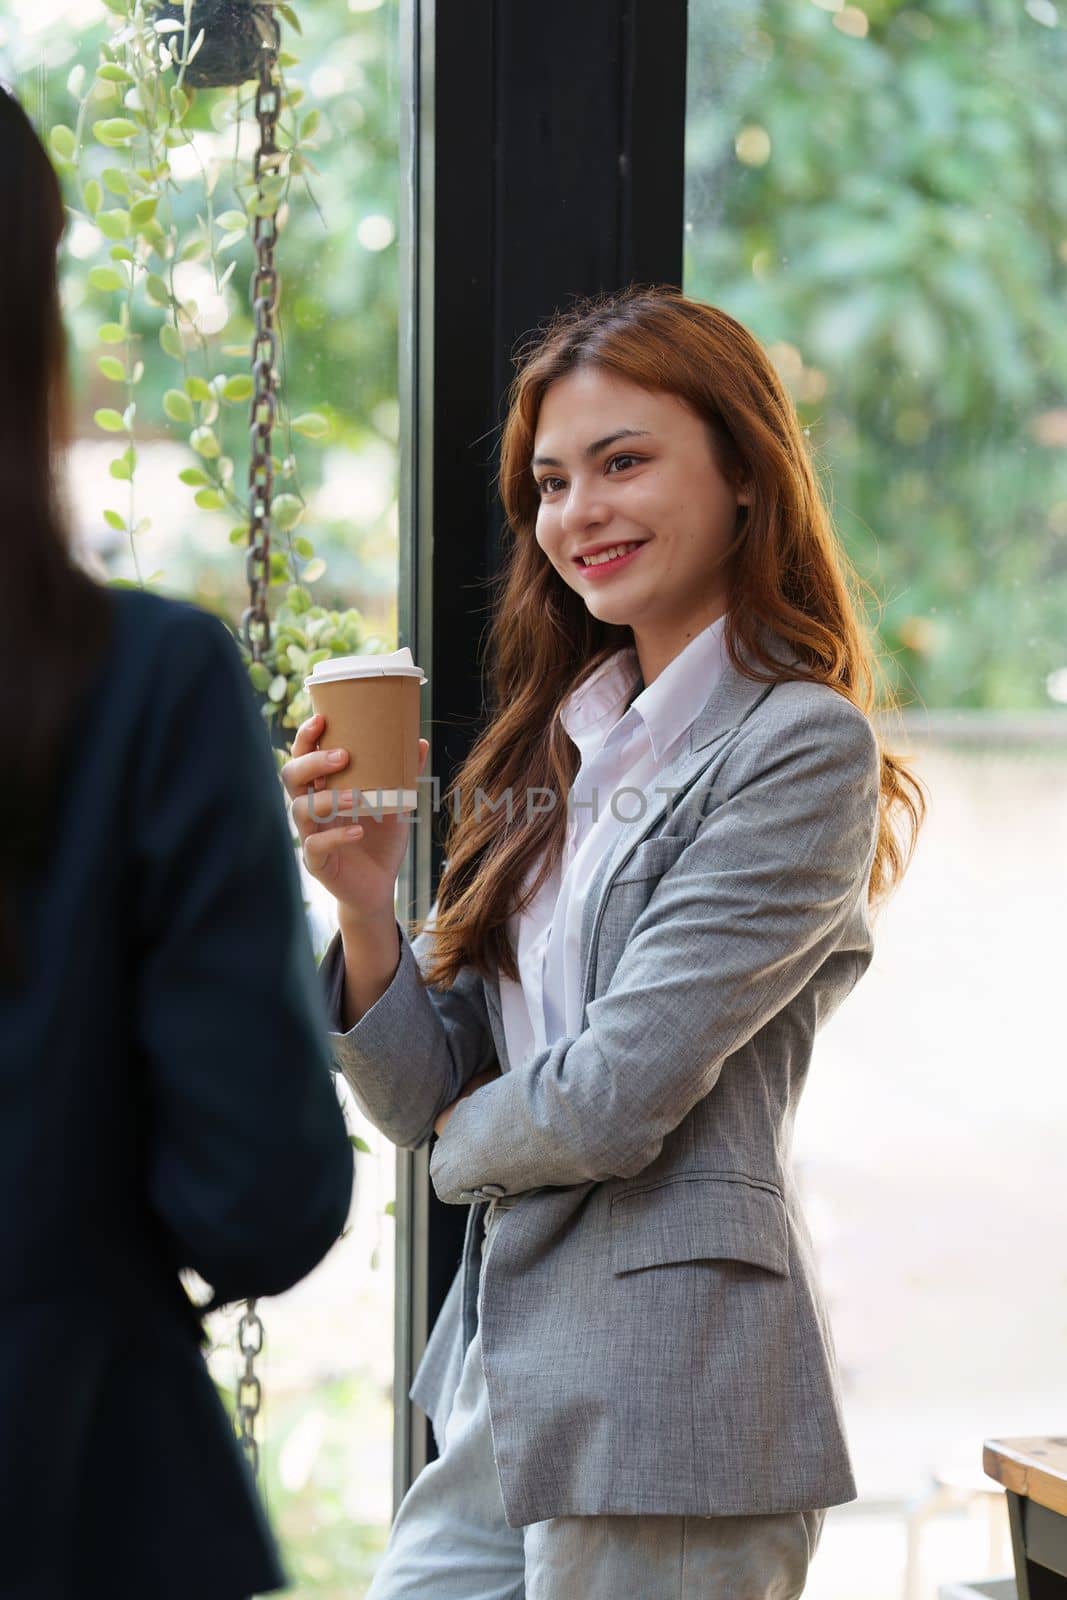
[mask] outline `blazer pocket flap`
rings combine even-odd
[[[652,838],[637,845],[628,859],[612,878],[612,885],[661,877],[674,863],[690,841],[681,835],[667,835]]]
[[[659,1264],[709,1258],[726,1258],[747,1262],[788,1277],[790,1272],[787,1217],[784,1201],[778,1191],[741,1178],[693,1177],[671,1179],[642,1190],[616,1194],[611,1205],[611,1236],[614,1273],[619,1274]]]

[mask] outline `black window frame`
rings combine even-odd
[[[399,31],[401,105],[400,450],[399,636],[426,671],[422,733],[431,743],[429,767],[445,793],[483,722],[482,655],[489,618],[488,584],[499,568],[503,518],[494,490],[498,435],[517,342],[574,299],[634,282],[682,284],[687,0],[519,0],[464,0],[463,5],[401,0]],[[427,1178],[430,1147],[397,1153],[394,1415],[394,1509],[422,1466],[437,1454],[429,1423],[407,1397],[413,1373],[459,1262],[468,1208],[439,1203]],[[398,889],[401,915],[426,916],[440,875],[443,813],[434,814],[426,785]]]

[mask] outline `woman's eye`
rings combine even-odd
[[[551,485],[562,482],[558,477],[546,476],[537,483],[538,494],[543,495],[552,491]],[[611,458],[607,464],[609,468],[620,462],[627,464],[638,462],[641,458],[631,454],[620,454]]]

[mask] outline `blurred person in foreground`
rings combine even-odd
[[[100,584],[77,565],[58,504],[55,460],[66,433],[67,393],[56,254],[64,223],[59,183],[29,121],[12,96],[0,88],[0,212],[8,221],[0,268],[0,490],[5,570],[0,599],[5,770],[0,792],[0,1389],[0,1592],[9,1600],[234,1599],[282,1587],[286,1576],[231,1424],[204,1362],[201,1316],[223,1304],[285,1291],[318,1264],[344,1227],[352,1189],[352,1155],[330,1073],[330,1048],[284,805],[263,723],[232,639],[220,621],[187,602]],[[178,1277],[188,1267],[212,1285],[212,1300],[196,1309]]]

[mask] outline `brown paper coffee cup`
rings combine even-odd
[[[319,662],[305,682],[314,712],[323,715],[326,725],[318,743],[321,749],[346,748],[350,758],[344,769],[326,776],[325,786],[331,789],[353,789],[355,814],[386,815],[416,811],[418,802],[420,699],[420,685],[429,680],[413,662],[409,648],[383,655],[335,657]]]

